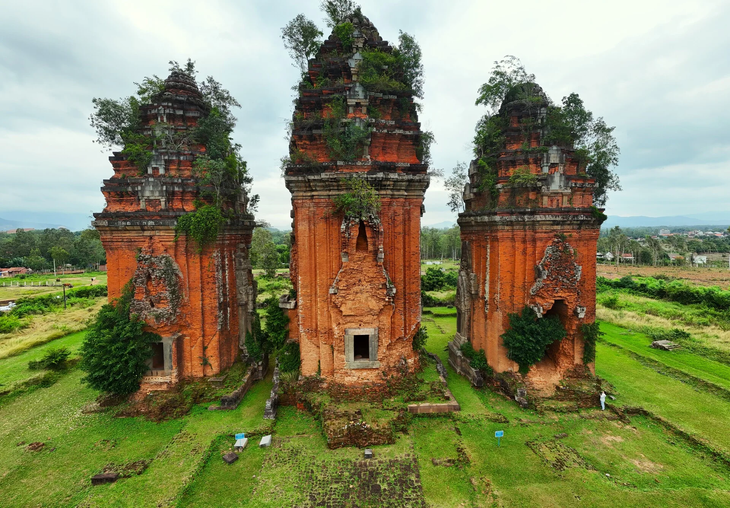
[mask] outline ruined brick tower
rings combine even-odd
[[[508,358],[501,336],[509,327],[508,314],[521,312],[525,306],[531,307],[538,316],[558,315],[567,332],[566,338],[548,347],[546,357],[530,369],[527,379],[534,388],[551,388],[570,370],[583,364],[583,340],[580,325],[595,322],[595,256],[600,225],[593,203],[594,180],[586,175],[572,147],[549,144],[545,128],[548,100],[538,85],[527,84],[528,100],[519,89],[508,94],[499,113],[504,126],[501,147],[497,152],[491,172],[485,172],[477,160],[472,162],[464,195],[465,211],[459,215],[462,241],[462,257],[457,290],[458,323],[455,341],[450,344],[451,358],[464,341],[470,341],[476,350],[484,349],[489,363],[496,372],[517,371],[519,366]]]
[[[399,75],[385,77],[386,67],[368,66],[369,81],[362,79],[363,62],[374,55],[385,58],[393,52],[368,19],[358,13],[337,29],[322,46],[300,85],[293,118],[289,160],[285,169],[285,183],[292,195],[293,217],[291,276],[297,299],[289,303],[291,337],[300,343],[303,376],[320,374],[326,379],[355,386],[383,381],[382,371],[390,372],[402,364],[413,370],[419,359],[411,343],[420,326],[420,223],[424,194],[428,186],[427,166],[420,161],[423,142],[411,89],[398,82]],[[334,200],[362,184],[375,191],[380,207],[378,213],[353,215],[335,209]],[[335,34],[339,29],[346,33],[343,38]]]
[[[212,376],[231,366],[238,355],[254,311],[255,289],[248,254],[254,224],[252,215],[247,213],[247,195],[239,189],[221,200],[221,206],[230,219],[221,228],[216,241],[200,249],[197,243],[183,234],[176,241],[175,229],[178,219],[207,200],[199,174],[192,169],[195,159],[206,152],[205,145],[194,142],[193,129],[210,112],[193,78],[183,72],[173,71],[164,83],[164,89],[152,103],[141,106],[142,134],[156,138],[148,167],[135,167],[122,152],[115,152],[110,158],[115,175],[103,182],[102,191],[107,202],[103,212],[95,214],[95,225],[107,254],[109,301],[121,296],[124,285],[131,281],[134,297],[131,309],[145,320],[149,330],[160,335],[163,341],[154,345],[149,371],[142,381],[142,390],[167,388],[182,378]]]

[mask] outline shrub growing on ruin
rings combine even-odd
[[[344,213],[346,219],[367,219],[370,217],[377,217],[381,207],[380,199],[375,189],[366,179],[353,177],[346,181],[349,191],[339,195],[334,200],[335,213]]]
[[[596,342],[604,335],[601,331],[598,321],[593,323],[580,325],[581,331],[584,341],[584,348],[583,361],[585,365],[595,361],[596,349]]]
[[[264,353],[266,337],[261,327],[260,319],[258,313],[255,313],[252,324],[252,330],[246,332],[245,339],[245,344],[246,350],[250,358],[256,362],[262,361]]]
[[[507,357],[518,363],[520,372],[524,375],[529,371],[529,367],[540,361],[544,358],[548,346],[557,341],[561,341],[566,335],[565,329],[557,316],[546,316],[539,319],[530,307],[525,306],[521,313],[508,314],[510,327],[502,336],[504,346],[508,349]]]
[[[144,331],[145,323],[135,314],[130,314],[130,306],[133,296],[131,282],[125,286],[121,297],[112,303],[104,305],[90,325],[81,348],[82,359],[81,367],[87,374],[82,380],[93,388],[103,392],[121,395],[131,394],[139,389],[140,380],[149,367],[147,362],[152,356],[151,344],[162,340],[159,335]]]
[[[205,205],[192,212],[186,214],[179,218],[175,227],[175,238],[176,240],[183,234],[194,240],[197,246],[198,251],[201,252],[205,246],[216,241],[217,237],[222,226],[225,224],[226,220],[220,208],[213,205]]]
[[[414,351],[421,352],[425,352],[425,346],[427,342],[428,338],[428,334],[426,328],[423,326],[421,326],[414,336],[412,343]]]
[[[301,363],[300,354],[300,348],[297,342],[289,341],[279,351],[277,355],[280,371],[283,373],[288,373],[298,371]]]

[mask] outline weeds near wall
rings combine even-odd
[[[596,343],[604,334],[600,330],[599,323],[596,322],[588,324],[583,324],[580,328],[583,335],[584,343],[584,348],[583,361],[586,365],[595,361],[596,349]]]

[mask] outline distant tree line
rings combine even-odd
[[[449,229],[439,229],[426,227],[421,229],[421,259],[449,259],[456,260],[461,258],[461,246],[460,229],[457,225]]]
[[[63,228],[27,231],[19,229],[14,233],[0,233],[0,267],[24,267],[37,271],[53,269],[54,263],[59,267],[68,264],[82,269],[90,268],[106,262],[106,255],[96,230],[88,229],[78,232],[72,232]]]
[[[602,254],[611,253],[613,257],[611,262],[618,264],[623,255],[629,254],[631,258],[628,262],[645,265],[662,266],[671,264],[678,265],[688,265],[694,263],[694,256],[698,254],[721,253],[730,253],[730,237],[726,236],[722,237],[709,236],[692,238],[679,235],[665,236],[652,236],[653,228],[635,228],[623,230],[618,226],[615,227],[607,231],[602,231],[598,243],[598,252]],[[636,234],[650,229],[650,233],[641,237]],[[673,259],[669,254],[674,254]],[[723,265],[727,263],[723,261]]]

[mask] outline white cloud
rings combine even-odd
[[[594,113],[613,125],[623,153],[618,171],[625,191],[610,195],[608,213],[621,215],[693,213],[726,208],[723,192],[730,155],[724,111],[730,108],[730,62],[724,53],[730,44],[730,8],[722,1],[615,0],[606,2],[524,0],[520,5],[476,0],[426,1],[363,0],[363,9],[387,40],[396,41],[399,28],[413,34],[422,45],[426,76],[423,127],[435,132],[437,143],[433,148],[434,165],[449,171],[457,162],[470,160],[473,129],[484,108],[473,106],[477,88],[488,79],[493,62],[508,53],[519,56],[553,100],[577,91]],[[0,27],[0,162],[0,218],[3,210],[42,210],[86,213],[104,206],[99,184],[112,173],[105,154],[100,154],[88,121],[92,97],[118,97],[134,93],[133,83],[150,74],[167,75],[167,60],[195,59],[201,76],[214,75],[242,103],[234,139],[241,144],[262,201],[257,217],[281,228],[289,228],[289,196],[280,177],[279,159],[286,154],[285,123],[291,116],[292,86],[299,77],[280,41],[280,27],[302,10],[323,27],[317,2],[145,1],[118,0],[112,3],[81,1],[68,4],[25,2],[4,6]],[[456,220],[446,206],[447,196],[441,183],[433,182],[426,195],[424,225]]]

